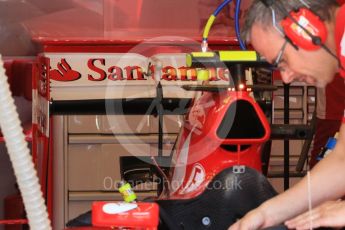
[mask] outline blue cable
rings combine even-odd
[[[238,40],[240,47],[242,50],[246,50],[246,46],[245,45],[241,38],[240,33],[239,16],[240,12],[241,0],[237,0],[236,2],[235,17],[235,26],[236,36]],[[226,5],[230,3],[233,0],[226,0],[214,11],[213,15],[216,17]],[[207,38],[202,39],[206,41],[207,41]]]
[[[241,38],[240,31],[239,16],[240,12],[241,0],[236,0],[235,18],[235,26],[236,36],[239,42],[240,46],[240,47],[242,50],[246,50],[246,47],[244,43]]]
[[[213,14],[215,16],[217,16],[224,7],[232,1],[233,0],[225,0],[215,11]]]

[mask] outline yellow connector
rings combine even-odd
[[[205,69],[201,69],[197,71],[197,80],[200,81],[208,81],[209,79],[209,70]]]

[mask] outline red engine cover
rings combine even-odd
[[[184,126],[179,137],[173,159],[173,171],[170,180],[170,191],[168,199],[189,199],[201,194],[212,179],[223,170],[230,167],[237,166],[242,169],[245,166],[261,171],[261,154],[262,144],[267,141],[270,135],[270,130],[268,122],[260,107],[246,91],[240,92],[227,91],[222,93],[205,93],[195,102],[187,116]],[[223,129],[230,132],[224,134]]]

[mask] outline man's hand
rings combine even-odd
[[[241,219],[239,220],[228,229],[229,230],[250,230],[261,229],[264,227],[265,223],[265,219],[264,214],[260,209],[261,208],[258,208],[251,211]]]
[[[304,229],[316,228],[321,227],[341,227],[345,226],[345,201],[330,201],[326,202],[314,209],[298,216],[295,218],[285,222],[289,229],[295,229],[295,228],[299,230]]]

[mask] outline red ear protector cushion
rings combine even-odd
[[[301,8],[296,11],[291,11],[289,16],[288,16],[280,22],[283,28],[284,32],[296,46],[306,50],[315,50],[320,49],[321,45],[325,43],[327,36],[327,30],[325,25],[321,18],[306,8]],[[307,30],[311,33],[309,34],[304,30]],[[299,23],[297,25],[295,21]]]

